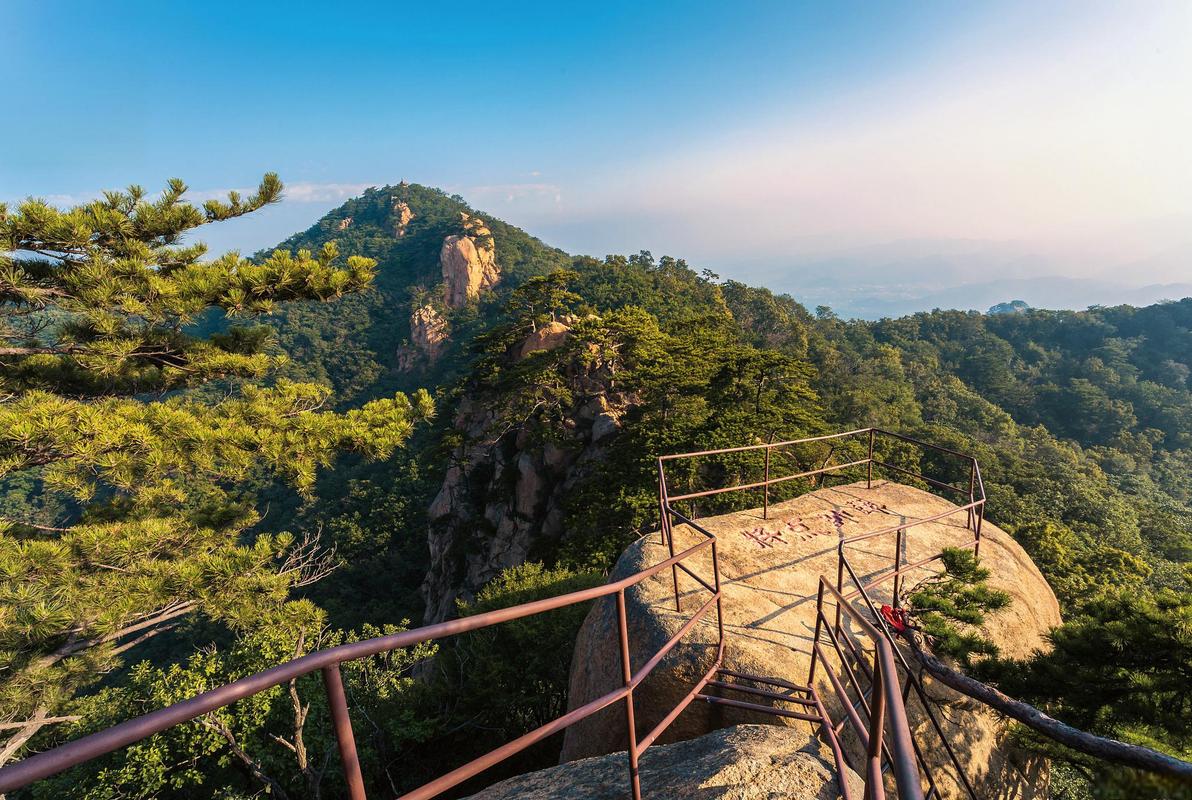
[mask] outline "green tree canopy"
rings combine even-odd
[[[323,386],[265,380],[279,362],[268,328],[232,326],[201,336],[191,326],[202,315],[221,312],[232,319],[268,314],[285,300],[325,301],[367,289],[376,271],[373,259],[352,256],[341,264],[334,241],[318,251],[279,252],[251,261],[234,252],[207,260],[205,246],[182,241],[195,227],[247,214],[281,198],[282,184],[270,173],[250,198],[236,194],[198,207],[184,200],[185,184],[173,179],[155,200],[137,186],[64,211],[32,198],[13,211],[0,206],[0,480],[37,479],[46,492],[65,497],[66,518],[47,524],[13,514],[0,518],[0,715],[9,737],[0,746],[0,764],[12,758],[76,691],[116,665],[123,653],[197,611],[242,630],[282,615],[291,589],[318,579],[334,564],[313,535],[253,534],[258,517],[250,498],[237,498],[237,485],[257,472],[278,475],[305,492],[340,451],[385,459],[434,409],[426,391],[379,399],[345,413],[328,412],[329,391]]]

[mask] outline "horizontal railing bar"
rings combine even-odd
[[[427,800],[449,789],[576,722],[624,698],[629,692],[629,687],[621,687],[612,691],[464,765],[399,797],[398,800]]]
[[[715,593],[716,591],[715,587],[711,585],[698,576],[683,563],[679,563],[675,565],[677,567],[707,590],[707,591]]]
[[[683,711],[691,704],[723,662],[724,645],[722,641],[718,648],[717,656],[711,667],[687,694],[637,745],[639,754],[653,744],[656,740]]]
[[[901,575],[930,563],[942,560],[943,554],[941,553],[906,565],[898,569],[881,574],[869,580],[866,584],[867,589],[881,584],[891,579],[897,575]],[[848,600],[853,600],[862,593],[860,587],[843,595]],[[956,544],[955,548],[960,549],[974,547],[977,543],[973,540]]]
[[[909,436],[884,429],[878,428],[871,429],[878,434],[888,436],[913,444],[949,454],[963,459],[972,461],[976,459],[972,455],[939,445],[914,438]]]
[[[879,536],[897,532],[900,529],[907,529],[935,521],[983,505],[984,500],[976,500],[963,506],[959,506],[947,511],[923,518],[910,521],[894,526],[841,539],[842,543],[847,544],[862,541]]]
[[[823,722],[818,714],[813,715],[807,713],[792,711],[780,708],[742,701],[727,699],[704,694],[697,694],[695,698],[715,705],[719,705],[769,714],[782,717],[791,718],[812,722]]]
[[[786,688],[794,691],[807,692],[811,692],[811,687],[798,685],[778,678],[765,676],[759,676],[737,672],[732,670],[722,668],[718,672],[723,675]]]
[[[11,791],[76,765],[114,751],[152,735],[240,700],[329,666],[460,634],[610,595],[635,585],[710,546],[714,539],[705,539],[680,553],[635,574],[612,583],[502,609],[318,651],[246,677],[180,702],[126,721],[0,769],[0,793]]]
[[[770,479],[767,485],[772,485],[793,480],[809,477],[829,472],[843,470],[868,463],[870,459],[866,458],[855,461],[833,465],[800,473]]]
[[[968,495],[967,490],[934,479],[922,474],[879,459],[874,459],[873,464],[897,471],[904,474],[924,481],[929,484],[941,489],[947,489],[962,495]]]
[[[720,681],[710,681],[706,685],[769,698],[807,706],[814,706],[814,702],[809,699],[788,695],[768,690]]]
[[[672,515],[678,518],[682,523],[691,527],[697,532],[709,539],[714,539],[716,536],[693,520],[689,518],[677,510],[668,506],[667,511]]]
[[[795,445],[842,438],[868,433],[870,428],[863,428],[845,432],[771,443],[763,443],[759,444],[692,452],[663,455],[658,458],[659,461],[668,461],[680,459],[764,449],[771,449]]]
[[[846,469],[867,463],[868,459],[838,465],[833,465],[780,478],[776,478],[752,483],[695,492],[669,497],[669,502],[676,502],[710,496],[735,491],[745,491],[760,488],[782,482]]]
[[[717,592],[697,610],[687,622],[633,675],[630,684],[630,688],[636,688],[691,629],[705,616],[721,595]]]

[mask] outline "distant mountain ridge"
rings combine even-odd
[[[794,292],[795,297],[810,305],[828,305],[842,317],[874,320],[889,317],[898,317],[930,310],[982,310],[1012,298],[1022,300],[1033,308],[1061,310],[1082,310],[1094,306],[1130,305],[1139,307],[1192,297],[1192,283],[1155,284],[1135,287],[1110,282],[1054,276],[1050,277],[1006,279],[967,284],[935,290],[920,286],[904,288],[878,285],[865,285],[842,289],[822,287]]]

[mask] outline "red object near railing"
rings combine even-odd
[[[633,575],[603,586],[315,652],[57,747],[0,769],[0,794],[13,791],[299,677],[321,670],[345,779],[351,800],[365,800],[365,790],[339,664],[610,596],[615,597],[622,686],[402,796],[403,800],[423,800],[439,795],[538,742],[615,703],[625,702],[629,783],[633,800],[640,800],[639,758],[693,701],[697,700],[819,723],[832,750],[845,800],[852,800],[843,774],[848,762],[840,743],[837,728],[850,723],[867,749],[865,768],[866,798],[884,798],[883,763],[893,767],[899,798],[923,799],[919,770],[924,768],[931,795],[936,787],[918,745],[910,736],[903,699],[914,688],[971,796],[976,797],[927,703],[922,687],[893,644],[893,636],[866,591],[874,585],[893,578],[896,588],[903,573],[938,559],[939,555],[913,564],[901,564],[902,544],[906,529],[966,510],[975,548],[979,547],[985,497],[977,460],[960,453],[874,428],[789,441],[664,456],[658,459],[660,527],[668,558]],[[724,669],[725,639],[716,537],[671,504],[735,491],[763,489],[763,515],[768,514],[770,486],[865,466],[868,485],[872,486],[874,465],[913,476],[937,488],[965,494],[964,490],[875,457],[875,437],[888,437],[958,457],[971,463],[967,504],[937,516],[840,540],[836,587],[820,577],[816,632],[806,687],[775,678],[748,675]],[[717,646],[715,661],[691,689],[645,736],[637,738],[634,692],[670,651],[716,606]],[[709,594],[707,599],[666,643],[635,672],[631,667],[625,592],[670,568],[676,612],[682,610],[677,578],[680,569]],[[760,450],[766,450],[763,481],[668,496],[665,464],[676,460]],[[867,437],[867,458],[777,477],[770,476],[772,451],[850,437]],[[898,536],[893,569],[862,585],[845,556],[845,544],[891,533]],[[853,701],[839,676],[826,670],[831,685],[844,704],[847,719],[835,725],[813,683],[817,663],[826,663],[820,644],[821,632],[827,635],[859,700]],[[799,705],[815,712],[790,710],[703,694],[708,685]],[[873,660],[870,666],[840,624],[847,616],[873,641]],[[696,544],[676,554],[673,532],[674,519],[704,537]],[[700,577],[690,563],[705,550],[711,556],[712,578]],[[737,678],[785,690],[781,692],[717,680],[716,676]],[[874,619],[867,620],[849,601],[861,596]],[[861,664],[870,687],[866,691],[848,661]],[[829,623],[824,610],[825,592],[835,605],[834,623]],[[900,690],[896,658],[907,675],[906,688]],[[857,588],[844,592],[844,574],[848,573]],[[858,707],[866,713],[868,724],[863,723]]]

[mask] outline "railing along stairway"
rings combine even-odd
[[[851,768],[863,778],[865,800],[885,798],[889,787],[899,799],[925,800],[939,795],[939,784],[919,742],[911,737],[905,702],[914,694],[944,747],[957,780],[972,799],[975,794],[914,672],[910,669],[868,590],[889,580],[897,584],[906,573],[941,557],[902,564],[903,541],[909,529],[954,514],[967,513],[968,545],[978,549],[985,498],[977,461],[970,456],[873,427],[827,436],[665,456],[658,460],[662,543],[669,548],[669,558],[632,575],[601,586],[312,653],[0,768],[0,794],[11,792],[303,676],[320,671],[328,698],[348,798],[366,800],[365,785],[340,669],[342,663],[450,637],[580,603],[611,597],[616,606],[617,638],[621,669],[621,686],[401,796],[402,800],[425,800],[452,790],[493,766],[605,708],[623,703],[627,730],[628,794],[642,800],[639,759],[692,702],[702,702],[808,722],[815,725],[832,750],[843,800],[854,800],[844,773]],[[968,502],[943,514],[839,540],[837,580],[819,577],[815,636],[805,685],[779,677],[752,675],[724,667],[726,640],[717,538],[696,521],[695,501],[733,492],[762,492],[763,516],[768,515],[772,486],[793,486],[793,480],[818,480],[864,467],[868,486],[872,487],[875,467],[913,477],[934,488],[967,495]],[[642,683],[712,609],[716,611],[716,648],[712,664],[684,697],[643,736],[638,736],[634,698]],[[626,592],[669,569],[677,612],[681,610],[678,573],[682,572],[700,585],[703,601],[676,633],[635,670],[631,661]],[[742,458],[759,453],[763,456],[763,480],[669,496],[667,467],[708,457]],[[880,457],[878,442],[892,442],[958,459],[970,468],[967,491]],[[891,569],[864,583],[859,579],[845,552],[848,544],[894,534],[897,543]],[[773,477],[774,456],[810,445],[831,447],[820,467]],[[845,714],[834,721],[816,686],[816,671],[822,669]],[[675,552],[674,524],[682,525],[700,535],[696,544]],[[830,464],[839,444],[865,447],[866,456]],[[865,752],[862,761],[850,758],[841,735],[848,726]],[[700,574],[699,556],[709,555],[710,570]],[[693,504],[688,515],[677,510],[681,501]]]

